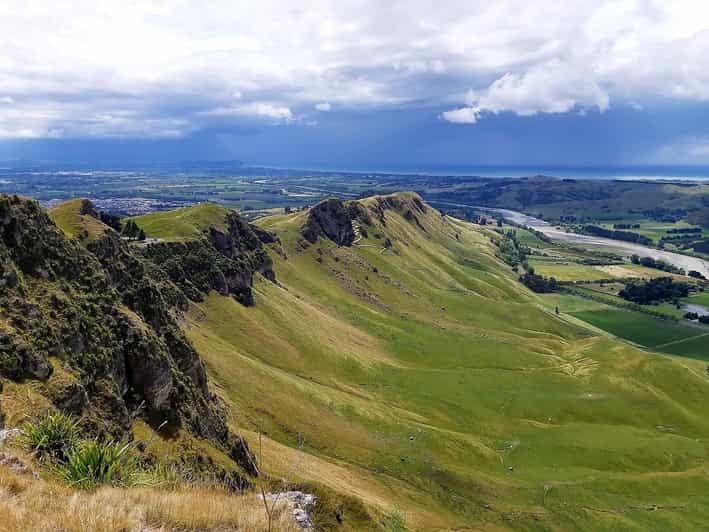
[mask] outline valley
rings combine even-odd
[[[709,514],[705,501],[708,424],[701,408],[708,390],[706,351],[709,327],[684,322],[676,307],[664,303],[647,309],[625,302],[614,293],[631,277],[638,280],[660,278],[667,273],[629,263],[625,258],[548,239],[543,234],[510,225],[471,223],[440,212],[411,192],[349,200],[329,200],[314,207],[264,216],[248,227],[229,209],[210,203],[130,218],[145,232],[146,241],[122,240],[126,250],[186,297],[186,305],[174,309],[182,331],[204,366],[210,389],[226,408],[227,433],[247,439],[267,475],[286,478],[290,485],[316,491],[331,504],[319,518],[347,530],[378,529],[388,516],[401,516],[411,530],[607,528],[654,529],[697,527]],[[156,460],[171,461],[187,448],[212,454],[221,467],[232,467],[221,439],[202,442],[194,417],[177,420],[173,435],[161,434],[159,407],[143,421],[133,421],[133,436],[150,443],[146,452]],[[86,203],[60,205],[50,213],[71,244],[97,251],[113,229],[97,225]],[[533,293],[519,281],[522,263],[574,284],[554,293]],[[9,380],[0,406],[11,424],[26,414],[26,382]],[[151,330],[144,308],[129,314],[134,325]],[[685,301],[705,301],[698,284]],[[37,274],[30,270],[22,274],[28,283]],[[85,413],[98,412],[92,398]],[[40,375],[36,393],[45,394]]]
[[[495,231],[439,215],[431,206],[421,211],[406,194],[393,196],[362,200],[372,213],[383,207],[383,219],[364,226],[369,236],[348,247],[324,238],[305,246],[299,229],[307,222],[308,211],[260,218],[257,224],[279,236],[284,254],[272,254],[279,285],[256,280],[254,308],[246,308],[215,295],[190,309],[188,334],[203,357],[221,394],[232,404],[233,423],[292,447],[303,441],[304,462],[332,463],[367,483],[378,504],[389,510],[401,508],[414,529],[446,529],[465,526],[514,528],[586,526],[590,529],[633,524],[641,529],[658,523],[644,507],[654,504],[677,509],[664,511],[666,522],[689,522],[679,507],[689,504],[697,511],[693,488],[705,459],[703,446],[688,443],[705,430],[689,398],[706,387],[705,362],[653,354],[590,331],[578,317],[557,317],[543,297],[521,290],[513,270],[500,262],[490,241]],[[317,476],[334,489],[342,489],[340,473],[333,480]],[[644,494],[650,478],[654,484],[652,504]],[[656,343],[684,338],[677,334],[659,338]],[[308,465],[295,475],[308,479]],[[612,458],[605,450],[614,441]],[[696,335],[700,348],[706,338]]]

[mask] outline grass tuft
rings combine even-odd
[[[89,440],[82,443],[70,451],[65,461],[58,463],[54,469],[59,477],[75,487],[82,489],[92,489],[99,485],[104,484],[115,486],[135,486],[141,478],[140,469],[136,462],[128,453],[132,445],[112,442],[103,442],[96,440]]]
[[[61,413],[54,413],[35,421],[28,421],[25,425],[23,431],[23,439],[28,448],[40,459],[64,460],[75,446],[79,439],[78,421],[71,417]]]

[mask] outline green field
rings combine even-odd
[[[686,303],[700,305],[709,308],[709,292],[699,293],[691,294],[690,297],[681,300]]]
[[[605,279],[613,279],[615,276],[598,269],[593,266],[585,265],[572,262],[557,262],[549,260],[533,258],[528,261],[537,274],[547,277],[553,277],[560,281],[591,281]]]
[[[620,229],[622,230],[637,233],[652,239],[656,243],[663,237],[672,235],[669,231],[675,229],[682,229],[696,226],[683,221],[679,221],[670,223],[666,222],[660,222],[643,218],[634,218],[621,218],[609,220],[604,223],[598,224],[608,229],[613,229],[613,224],[640,224],[639,228]],[[706,236],[709,232],[705,230],[703,233]]]
[[[654,348],[660,351],[709,360],[709,337],[700,337],[709,332],[709,328],[702,328],[659,319],[636,312],[609,308],[608,309],[571,312],[573,316],[619,337],[649,348]],[[672,346],[662,347],[671,342]]]

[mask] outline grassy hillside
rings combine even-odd
[[[510,268],[496,258],[488,229],[444,217],[432,208],[420,208],[413,195],[363,200],[373,220],[352,247],[340,247],[322,237],[310,246],[299,235],[308,213],[270,216],[257,223],[279,235],[285,254],[272,253],[279,285],[260,279],[254,285],[256,305],[248,308],[215,294],[190,309],[187,330],[220,394],[232,408],[232,426],[246,428],[253,447],[257,430],[265,434],[264,464],[273,472],[296,479],[315,480],[387,512],[402,510],[413,529],[665,529],[699,528],[709,516],[706,438],[709,434],[709,421],[703,410],[709,391],[704,362],[650,353],[598,334],[547,310],[541,299],[520,286]],[[172,227],[168,214],[163,216],[162,227]]]
[[[68,238],[78,237],[82,237],[90,240],[94,240],[104,235],[106,231],[112,231],[109,227],[100,221],[97,217],[87,213],[88,210],[94,209],[86,199],[74,199],[62,203],[47,211],[52,220],[63,232]]]
[[[459,184],[427,187],[421,191],[427,200],[438,202],[450,202],[459,204],[492,206],[543,214],[546,219],[558,219],[562,217],[572,217],[576,219],[617,220],[623,215],[640,220],[656,211],[652,216],[673,213],[681,219],[691,218],[691,223],[700,223],[704,220],[709,196],[709,185],[698,183],[671,184],[651,181],[560,179],[536,177],[534,178],[482,179]]]
[[[221,230],[225,230],[225,217],[230,210],[214,203],[200,203],[195,205],[171,211],[162,211],[132,218],[145,232],[148,238],[156,238],[168,241],[178,241],[196,238],[211,227]]]

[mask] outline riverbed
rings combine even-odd
[[[500,214],[507,220],[519,225],[531,228],[542,233],[552,239],[588,246],[607,248],[622,251],[642,257],[648,257],[658,260],[662,260],[688,272],[694,270],[709,278],[709,261],[699,258],[623,241],[569,232],[558,228],[543,220],[513,210],[505,209],[490,208],[445,202],[431,202],[462,207],[468,207]]]

